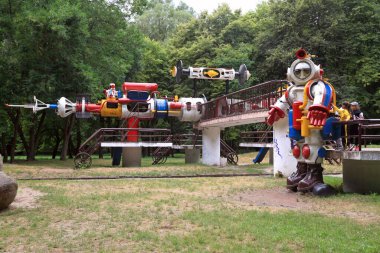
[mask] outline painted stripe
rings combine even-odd
[[[325,87],[322,101],[322,105],[324,105],[324,106],[329,108],[330,103],[331,104],[333,92],[331,86],[326,83],[324,83]]]
[[[311,87],[312,87],[314,83],[312,79],[311,81],[308,82],[305,88],[307,90],[305,91],[307,95],[310,100],[313,100],[314,98],[311,93]]]

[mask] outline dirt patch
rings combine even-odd
[[[263,208],[270,211],[293,210],[311,213],[316,213],[332,217],[352,219],[362,224],[378,224],[380,221],[380,214],[377,208],[366,206],[361,203],[355,203],[351,201],[339,200],[332,198],[321,198],[314,196],[311,194],[303,194],[291,192],[284,188],[276,188],[272,189],[263,189],[241,192],[233,196],[228,199],[231,204],[246,208],[259,210]]]
[[[263,206],[272,207],[292,209],[298,209],[311,208],[312,205],[309,203],[305,197],[298,194],[292,193],[285,189],[279,188],[274,189],[269,189],[257,190],[246,192],[240,193],[234,196],[233,199],[238,201],[247,203],[252,204],[263,207]]]
[[[10,208],[12,209],[17,208],[25,208],[29,209],[38,207],[38,201],[41,197],[45,195],[45,193],[43,193],[37,190],[35,190],[31,188],[20,188],[16,196],[15,201],[11,204]]]

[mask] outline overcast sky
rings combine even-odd
[[[183,0],[181,1],[185,3],[191,7],[198,13],[202,12],[202,11],[206,10],[209,12],[211,12],[217,8],[219,4],[227,3],[230,7],[232,10],[241,9],[243,13],[245,13],[250,10],[254,10],[258,4],[262,2],[264,0]],[[178,3],[182,0],[176,0],[174,2]]]

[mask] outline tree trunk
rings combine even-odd
[[[5,133],[2,133],[1,142],[1,153],[3,157],[3,162],[5,162],[5,164],[8,160],[8,154],[6,146],[6,137]]]
[[[24,135],[23,130],[21,126],[20,121],[21,112],[19,108],[15,109],[17,110],[12,110],[8,108],[6,108],[6,111],[9,117],[13,124],[15,132],[16,130],[18,134],[19,135],[24,147],[26,153],[30,152],[29,151],[29,146]],[[15,113],[12,112],[16,111],[15,112]]]
[[[76,136],[76,146],[74,150],[74,153],[75,155],[78,154],[79,150],[80,147],[82,142],[81,133],[81,129],[80,124],[81,120],[79,120],[77,121]]]
[[[10,163],[14,163],[15,159],[15,152],[17,141],[17,131],[14,127],[13,134],[11,147],[10,156]]]
[[[29,130],[29,150],[27,150],[27,161],[34,161],[37,152],[40,135],[42,128],[46,115],[46,111],[43,111],[39,119],[37,114],[34,114],[32,118],[32,126]],[[36,127],[37,124],[37,129]]]
[[[74,150],[75,148],[72,140],[72,136],[71,134],[69,140],[68,153],[69,159],[72,159],[73,157],[73,153],[75,152]]]
[[[58,152],[59,144],[60,146],[61,139],[59,135],[58,130],[57,130],[55,138],[55,143],[52,153],[52,159],[55,159]]]
[[[70,136],[71,135],[71,131],[74,124],[75,119],[75,115],[73,114],[66,119],[65,125],[63,133],[63,145],[61,153],[60,160],[66,160],[67,156],[68,149]]]

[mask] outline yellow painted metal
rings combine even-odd
[[[310,136],[309,121],[309,120],[306,116],[302,116],[301,119],[300,119],[296,121],[301,121],[301,136],[306,137]]]
[[[100,115],[103,117],[119,117],[119,119],[122,115],[122,107],[120,103],[118,103],[118,107],[116,108],[107,108],[107,100],[102,100],[101,103],[102,106],[101,107]],[[112,101],[110,100],[109,100],[110,102]]]
[[[204,72],[204,74],[210,77],[211,78],[212,78],[219,75],[219,72],[215,70],[211,69],[210,69],[206,72]]]

